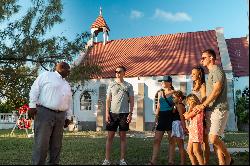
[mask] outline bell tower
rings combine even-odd
[[[97,42],[97,38],[98,34],[102,32],[103,34],[103,44],[105,45],[107,43],[109,36],[109,32],[110,30],[104,18],[103,17],[102,12],[102,8],[100,7],[99,15],[95,21],[91,26],[91,44],[92,46],[95,38],[95,42]]]

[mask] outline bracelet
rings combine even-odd
[[[132,113],[134,112],[129,112],[130,115],[134,114]]]
[[[160,116],[158,114],[154,114],[156,115],[154,116],[158,118]]]

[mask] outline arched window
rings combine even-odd
[[[91,102],[91,96],[89,92],[88,91],[84,91],[81,96],[80,106],[80,110],[83,111],[87,110],[90,111],[91,111],[91,104],[92,100]]]

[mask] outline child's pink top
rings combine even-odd
[[[189,128],[188,126],[189,134],[189,141],[192,142],[197,142],[202,143],[203,141],[203,122],[204,114],[202,110],[200,113],[189,119]]]

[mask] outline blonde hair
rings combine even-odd
[[[201,103],[198,97],[194,94],[189,94],[186,98],[187,103],[189,100],[191,104],[192,103],[193,106],[197,105]]]

